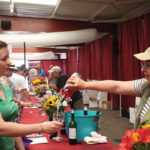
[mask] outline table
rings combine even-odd
[[[67,138],[66,135],[62,135],[62,136],[64,140],[60,142],[52,141],[54,140],[49,139],[48,134],[43,134],[46,138],[47,136],[48,144],[30,144],[27,148],[27,150],[73,150],[71,149],[80,150],[117,150],[117,149],[109,140],[107,144],[103,144],[89,145],[83,142],[82,143],[84,144],[71,145],[70,146]],[[26,124],[30,124],[39,123],[46,119],[46,115],[44,116],[40,116],[40,112],[39,112],[38,108],[23,108],[22,114],[21,117],[21,123]],[[35,98],[34,101],[35,103]]]

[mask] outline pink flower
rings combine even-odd
[[[43,97],[39,99],[40,102],[44,101],[44,98]]]
[[[73,100],[69,97],[69,98],[64,99],[67,101],[71,101]]]
[[[44,95],[43,97],[44,99],[48,99],[49,97],[49,95]]]

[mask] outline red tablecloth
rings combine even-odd
[[[52,141],[54,140],[49,139],[48,134],[44,134],[45,137],[47,137],[48,143],[49,144],[33,144],[35,145],[30,144],[27,148],[27,150],[61,150],[72,150],[74,148],[76,150],[117,150],[117,149],[112,143],[108,142],[107,144],[103,144],[89,145],[83,142],[82,146],[81,144],[73,145],[74,146],[70,145],[69,144],[67,137],[63,135],[64,136],[62,136],[64,140],[60,142]],[[28,124],[39,123],[46,119],[46,115],[44,116],[40,116],[40,113],[38,109],[36,108],[24,108],[22,112],[21,121],[21,123]]]

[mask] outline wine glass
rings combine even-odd
[[[60,112],[56,111],[58,112],[54,113],[53,119],[54,121],[58,121],[64,123],[64,112]],[[62,141],[63,139],[60,135],[60,128],[58,132],[57,130],[57,136],[52,138],[53,140],[58,141]]]

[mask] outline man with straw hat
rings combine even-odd
[[[67,87],[74,87],[78,89],[86,89],[97,90],[112,93],[126,95],[132,95],[136,96],[141,97],[141,100],[136,113],[135,124],[135,128],[136,128],[141,124],[143,124],[150,123],[150,47],[146,49],[145,52],[133,55],[137,58],[137,59],[141,61],[141,70],[144,74],[145,76],[146,77],[138,80],[128,81],[116,81],[110,80],[91,82],[86,82],[77,77],[72,77],[66,82],[70,83],[74,83],[72,84],[71,84]]]

